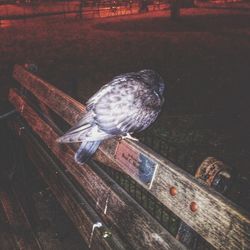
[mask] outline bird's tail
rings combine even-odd
[[[102,141],[83,141],[81,145],[75,154],[74,158],[75,160],[78,164],[82,164],[88,161],[90,158],[95,152],[99,146],[101,142]]]
[[[78,124],[73,127],[65,133],[65,134],[55,140],[59,143],[73,143],[82,141],[85,136],[85,135],[91,128],[91,124],[90,124],[86,123],[88,124],[78,125]]]

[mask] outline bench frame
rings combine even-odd
[[[184,171],[171,162],[154,152],[143,144],[126,140],[119,141],[112,139],[104,142],[94,156],[95,161],[122,172],[128,175],[132,178],[194,230],[213,246],[220,249],[248,249],[250,245],[250,218],[249,214],[202,182]],[[93,202],[98,202],[97,213],[106,224],[112,223],[133,247],[145,246],[145,241],[151,250],[160,246],[164,249],[180,249],[185,248],[164,229],[135,202],[124,194],[119,187],[115,185],[100,167],[92,168],[88,165],[80,166],[73,161],[74,150],[71,145],[57,144],[55,141],[62,133],[48,115],[51,110],[71,125],[77,122],[84,112],[86,107],[50,84],[28,71],[22,66],[16,65],[14,71],[14,78],[37,99],[45,111],[49,109],[46,115],[47,119],[41,116],[32,105],[29,98],[21,95],[15,88],[10,90],[9,99],[32,130],[41,139],[64,166],[66,171],[77,181],[86,194],[90,195]],[[128,153],[136,156],[140,155],[153,162],[154,172],[150,181],[146,183],[141,180],[136,159],[134,164],[127,160]],[[129,227],[125,225],[127,221],[123,218],[125,213],[132,216],[134,222],[130,221]],[[198,208],[194,211],[191,205],[195,203]],[[108,201],[108,208],[105,215],[103,212]],[[171,195],[171,191],[174,187],[176,195]]]

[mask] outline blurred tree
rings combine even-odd
[[[171,12],[171,19],[176,20],[180,17],[180,3],[179,1],[181,0],[171,0],[171,4],[170,8]]]
[[[148,12],[148,4],[149,4],[148,0],[139,0],[139,11],[140,13],[147,12]]]
[[[78,15],[80,19],[82,19],[82,15],[83,17],[82,13],[84,5],[84,0],[79,0],[79,11]]]

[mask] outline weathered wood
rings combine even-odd
[[[56,139],[59,135],[45,122],[37,114],[28,104],[24,97],[22,97],[15,91],[11,89],[9,98],[11,102],[25,119],[32,128],[40,137],[63,164],[66,167],[68,172],[76,179],[83,189],[90,197],[95,204],[98,211],[103,220],[109,222],[126,240],[134,249],[143,249],[147,248],[152,249],[186,249],[172,236],[123,190],[116,184],[106,178],[105,180],[95,173],[88,165],[80,166],[74,162],[73,157],[74,152],[70,146],[56,143]]]
[[[207,157],[201,164],[197,169],[195,176],[197,178],[216,190],[223,194],[226,192],[232,183],[230,169],[227,165],[213,157]],[[185,245],[189,249],[208,249],[204,243],[199,234],[198,234],[190,227],[186,223],[182,222],[180,225],[176,238]]]
[[[18,248],[19,249],[25,249],[29,250],[42,249],[40,244],[38,240],[36,238],[34,234],[27,218],[19,201],[11,187],[9,186],[8,192],[4,191],[0,191],[0,203],[2,206],[6,217],[8,222],[8,230],[10,234],[12,234]]]
[[[186,223],[190,226],[215,247],[222,249],[245,249],[249,247],[250,243],[250,223],[249,214],[241,209],[231,202],[216,192],[210,189],[190,175],[167,160],[140,143],[124,140],[120,142],[113,139],[104,142],[93,158],[109,166],[120,170],[129,175],[148,190],[153,195]],[[20,66],[16,66],[14,72],[14,76],[21,84],[35,95],[39,100],[43,102],[64,119],[72,125],[80,118],[84,111],[84,106],[51,85],[32,74],[27,72]],[[134,159],[134,156],[139,154],[144,156],[155,164],[157,169],[154,173],[152,181],[147,185],[141,181],[138,167],[139,164],[138,159]],[[191,212],[190,205],[195,201],[199,209],[195,212]],[[174,186],[178,193],[172,197],[169,191]]]
[[[109,230],[105,224],[101,219],[94,211],[81,194],[76,189],[70,180],[56,164],[34,136],[26,131],[26,132],[21,135],[25,145],[27,154],[42,177],[47,184],[74,224],[77,228],[80,234],[84,240],[91,249],[126,249],[126,248],[120,239],[113,232],[111,237],[105,237],[109,231]],[[91,238],[91,236],[93,225],[98,222],[102,222],[102,227],[95,229]]]
[[[20,249],[16,241],[15,236],[14,230],[11,227],[5,214],[4,208],[2,206],[2,201],[0,201],[0,222],[1,220],[0,227],[0,249],[5,249],[18,250]],[[4,195],[6,195],[5,191],[1,189],[0,194],[5,193]]]
[[[19,65],[16,65],[13,72],[13,77],[27,89],[37,97],[41,102],[46,104],[47,106],[52,107],[57,106],[59,103],[60,108],[60,112],[64,115],[68,117],[69,120],[75,121],[79,119],[84,108],[80,103],[76,107],[72,107],[71,114],[68,113],[68,105],[70,105],[73,101],[74,103],[74,99],[67,95],[66,99],[64,101],[64,97],[65,93],[38,77],[33,74],[25,69],[25,68]],[[50,104],[47,103],[46,100],[41,101],[37,94],[35,94],[36,90],[36,88],[37,88],[39,95],[43,96],[44,98],[48,97],[50,100]]]

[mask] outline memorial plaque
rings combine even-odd
[[[150,189],[152,185],[155,175],[157,168],[157,164],[149,157],[142,153],[137,150],[138,149],[133,148],[124,141],[123,141],[119,143],[118,143],[115,154],[115,158],[118,163],[124,167],[125,172],[133,172],[135,176],[138,176],[137,180],[139,180],[146,188]]]

